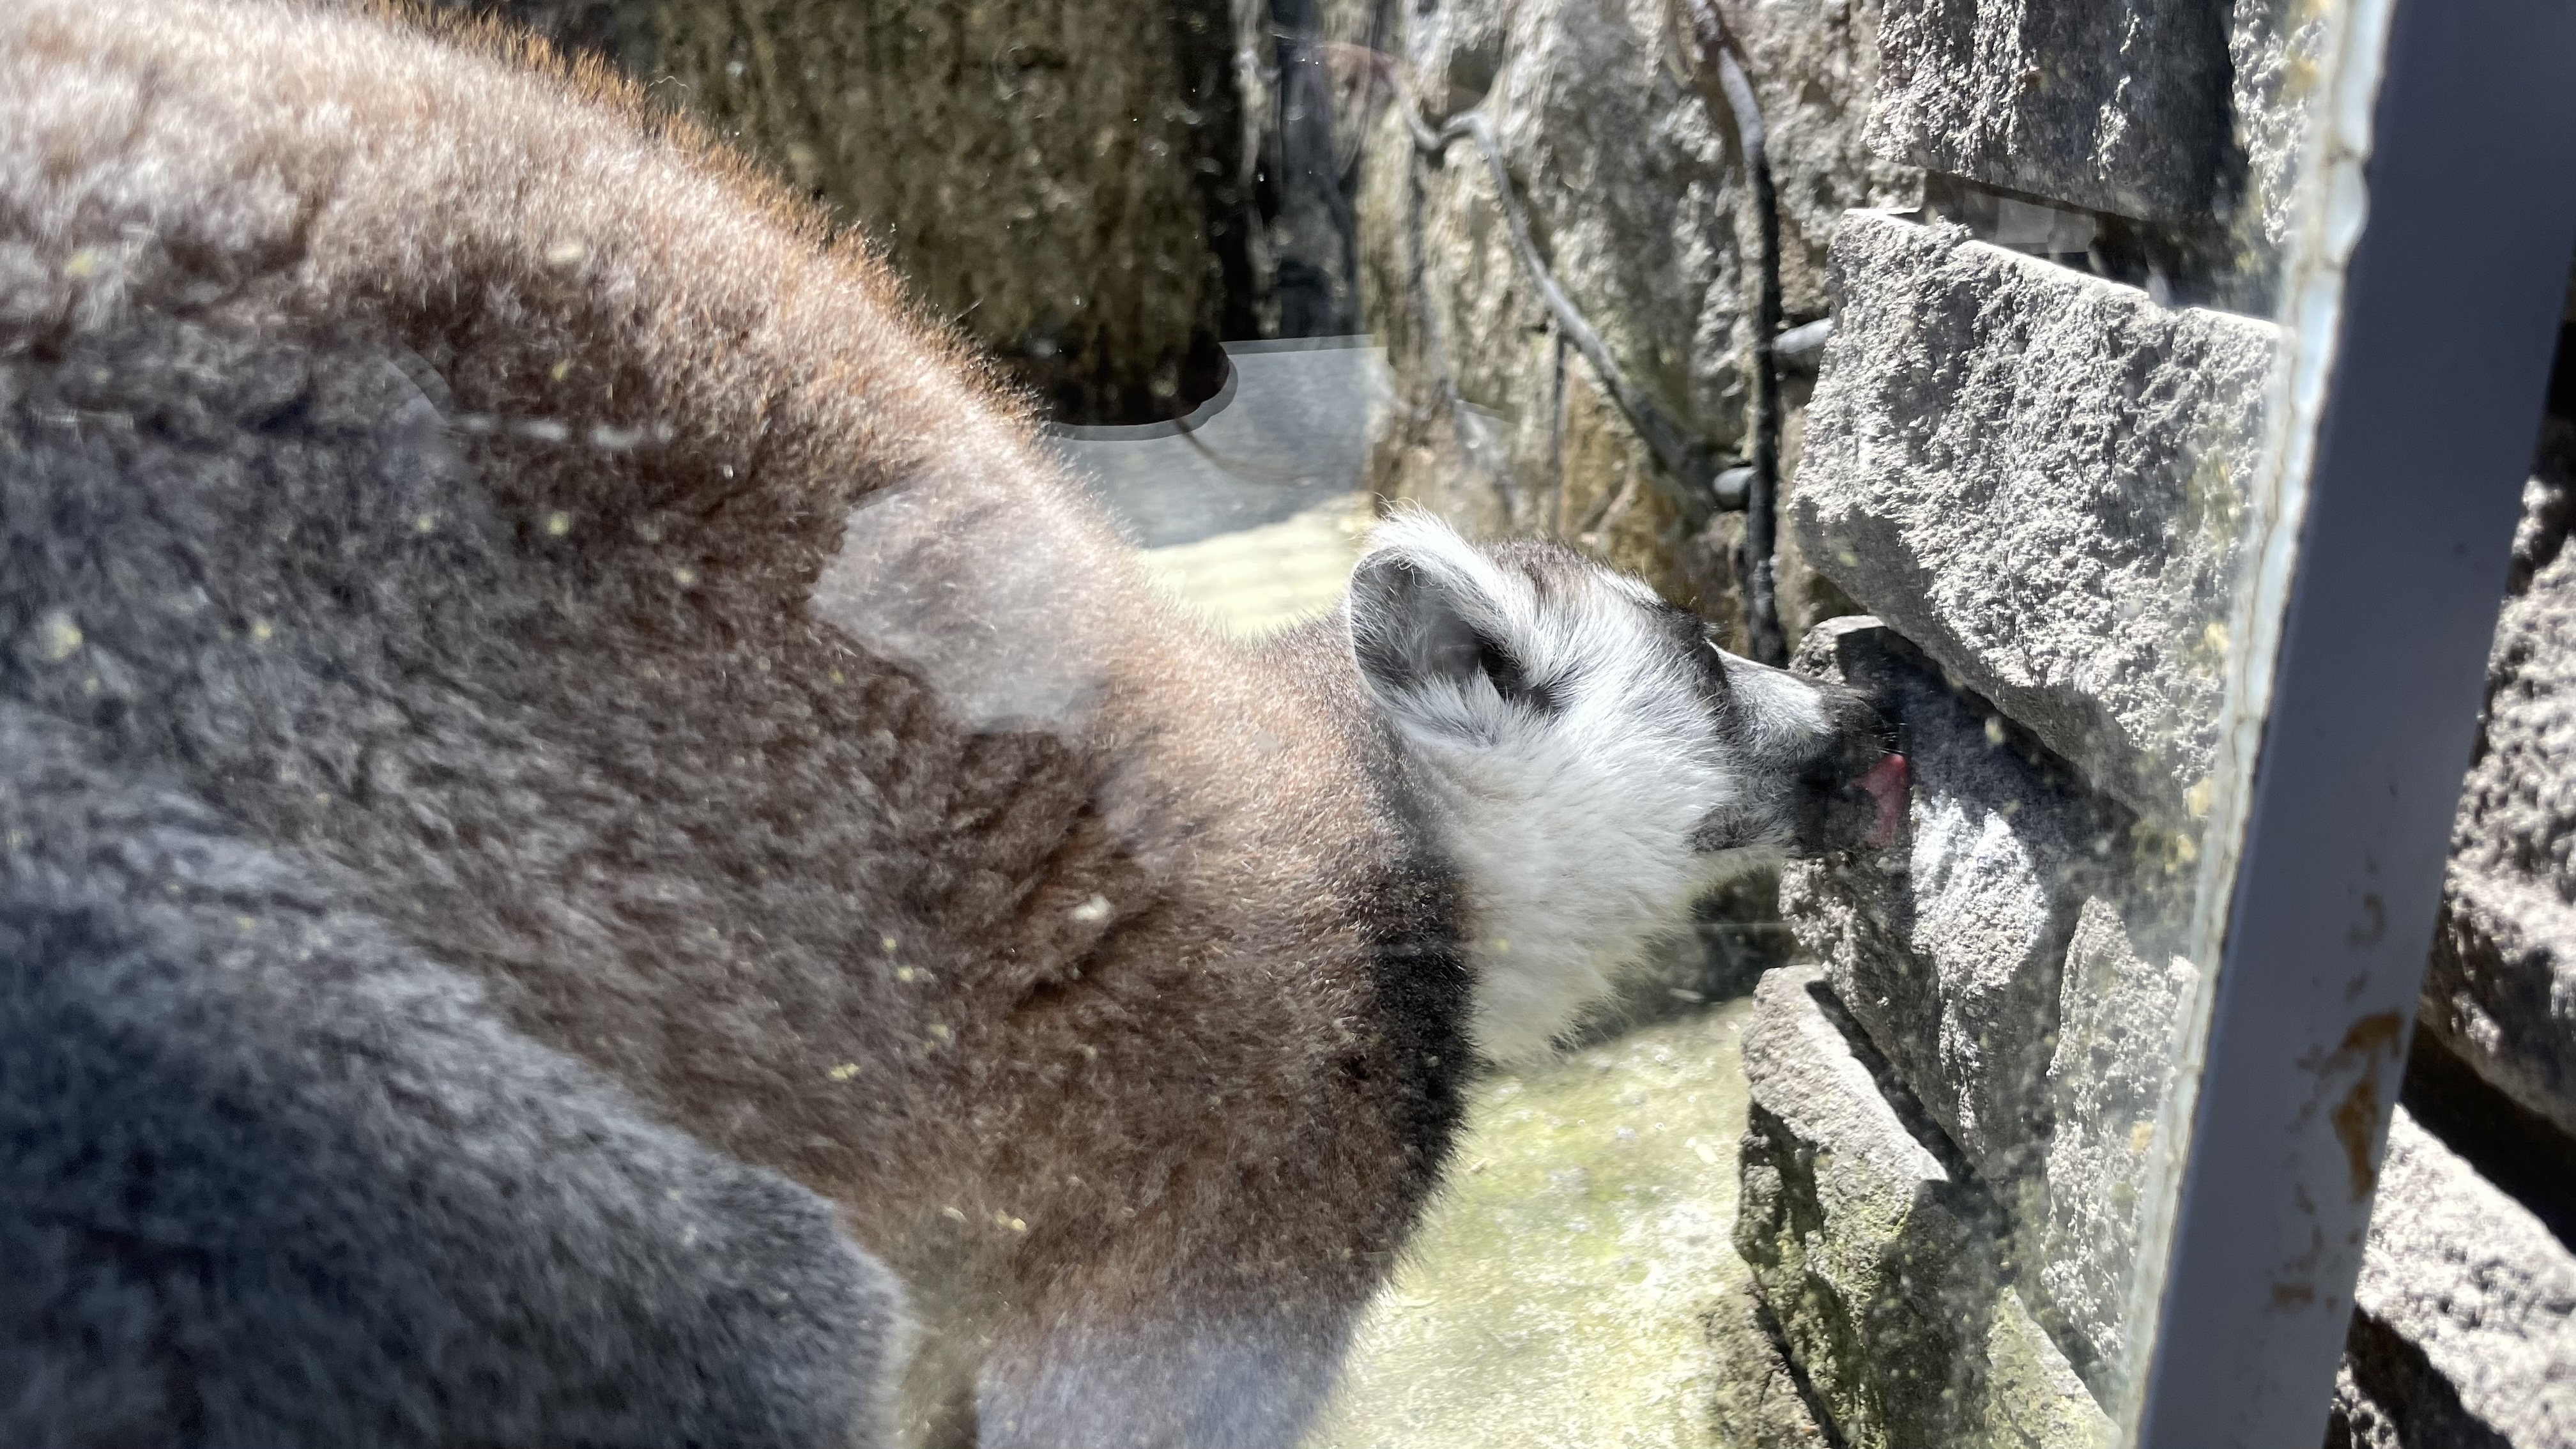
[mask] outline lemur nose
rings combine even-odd
[[[1874,847],[1885,846],[1893,841],[1907,814],[1910,792],[1910,768],[1905,755],[1891,752],[1884,755],[1860,778],[1859,783],[1876,804],[1876,819],[1867,843]]]

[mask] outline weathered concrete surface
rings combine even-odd
[[[1817,968],[1794,967],[1771,972],[1757,988],[1743,1053],[1752,1100],[1742,1151],[1743,1194],[1735,1238],[1785,1342],[1846,1443],[1857,1449],[1907,1449],[1919,1445],[2107,1445],[2111,1427],[2055,1346],[2023,1309],[1998,1260],[1995,1211],[1974,1185],[1915,1136],[1859,1053]]]
[[[2085,899],[2067,950],[2061,981],[2056,1044],[2048,1069],[2047,1100],[2052,1129],[2018,1237],[2037,1308],[2076,1346],[2088,1381],[2104,1403],[2119,1403],[2127,1387],[2122,1370],[2145,1206],[2142,1195],[2157,1148],[2158,1121],[2186,1046],[2199,973],[2186,959],[2156,944],[2176,934],[2155,907],[2131,905],[2141,942],[2110,895]]]
[[[1886,0],[1880,36],[1881,68],[1867,139],[1882,157],[2098,210],[2148,218],[2182,217],[2212,203],[2229,139],[2227,13],[2203,0]]]
[[[1407,76],[1433,120],[1476,106],[1494,121],[1538,249],[1616,358],[1659,405],[1722,453],[1745,447],[1754,224],[1730,115],[1712,115],[1685,76],[1663,0],[1436,0],[1393,8]],[[1652,461],[1576,355],[1564,350],[1510,250],[1487,168],[1464,141],[1438,166],[1416,160],[1397,116],[1383,110],[1370,137],[1360,198],[1362,293],[1369,329],[1388,340],[1401,400],[1377,441],[1370,486],[1385,496],[1415,499],[1482,532],[1544,532],[1584,543],[1724,621],[1733,617],[1731,561],[1722,541],[1696,548],[1654,483]],[[1858,136],[1875,74],[1876,0],[1782,0],[1730,10],[1767,120],[1781,204],[1785,301],[1792,322],[1824,315],[1827,244],[1847,207],[1911,204],[1918,178],[1870,155]],[[1794,633],[1839,598],[1809,604],[1793,559],[1782,575]]]
[[[2395,1116],[2380,1177],[2355,1305],[2408,1347],[2455,1395],[2467,1428],[2458,1435],[2413,1443],[2476,1443],[2472,1429],[2483,1429],[2518,1449],[2568,1449],[2576,1444],[2576,1255],[2523,1205],[2490,1184],[2401,1107]],[[2399,1387],[2374,1395],[2385,1402],[2422,1404],[2425,1395]],[[2356,1358],[2353,1371],[2367,1389],[2370,1365]]]
[[[2527,485],[2513,578],[2492,646],[2485,719],[2455,824],[2445,899],[2424,990],[2422,1023],[2499,1089],[2568,1133],[2576,1133],[2576,555],[2563,550],[2575,501],[2565,483],[2544,476]]]
[[[2014,736],[1981,699],[1949,687],[1909,644],[1874,618],[1828,620],[1800,648],[1798,668],[1869,692],[1896,721],[1914,774],[1909,830],[1886,850],[1790,864],[1783,872],[1782,911],[1804,945],[1825,963],[1835,990],[1936,1123],[1989,1180],[2008,1181],[2035,1166],[2066,944],[2080,905],[2100,883],[2102,863],[2129,844],[2120,816],[2097,807]]]
[[[2232,579],[2275,332],[2268,325],[2209,311],[2158,309],[2139,291],[1970,240],[1958,229],[1855,213],[1833,243],[1834,273],[1843,302],[1810,413],[1790,523],[1815,566],[2076,766],[2090,782],[2158,821],[2186,824],[2205,805]]]
[[[1477,1085],[1450,1178],[1396,1275],[1363,1323],[1337,1399],[1308,1441],[1308,1449],[1533,1449],[1580,1445],[1744,1449],[1718,1430],[1717,1396],[1728,1388],[1707,1322],[1742,1289],[1748,1272],[1730,1245],[1737,1196],[1732,1156],[1747,1110],[1738,1043],[1751,1004],[1742,1000],[1645,1029],[1524,1074],[1490,1076]]]

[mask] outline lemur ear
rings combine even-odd
[[[1479,705],[1530,703],[1532,692],[1524,662],[1505,634],[1507,611],[1483,593],[1476,581],[1406,548],[1387,548],[1367,556],[1353,573],[1348,606],[1353,653],[1364,683],[1380,705],[1418,722],[1475,731]]]

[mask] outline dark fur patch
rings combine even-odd
[[[1463,687],[1481,675],[1506,703],[1548,718],[1562,712],[1558,682],[1533,677],[1523,662],[1505,643],[1480,626],[1446,583],[1399,554],[1381,554],[1363,562],[1353,577],[1350,595],[1356,656],[1361,669],[1394,693],[1414,692],[1438,680]]]
[[[1426,1202],[1444,1170],[1465,1110],[1464,1088],[1474,1056],[1465,1029],[1475,981],[1460,946],[1463,922],[1457,870],[1437,845],[1431,824],[1394,762],[1392,745],[1380,725],[1368,763],[1383,797],[1396,803],[1400,831],[1398,857],[1378,879],[1369,918],[1385,924],[1371,941],[1370,974],[1383,1046],[1378,1055],[1392,1080],[1371,1086],[1392,1104],[1395,1133],[1404,1147],[1406,1191],[1416,1205]]]
[[[902,1341],[900,1295],[890,1276],[841,1236],[831,1206],[774,1174],[733,1162],[646,1118],[629,1096],[493,1021],[473,983],[423,958],[352,902],[334,873],[246,844],[179,791],[87,759],[70,727],[0,704],[0,1108],[0,1382],[0,1438],[14,1444],[186,1443],[293,1446],[690,1442],[819,1448],[876,1442],[883,1377]]]

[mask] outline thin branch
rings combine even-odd
[[[1752,190],[1757,219],[1758,275],[1753,342],[1755,381],[1752,472],[1745,497],[1746,522],[1738,562],[1748,654],[1759,662],[1777,666],[1786,663],[1787,651],[1776,598],[1777,506],[1781,407],[1775,341],[1782,319],[1778,203],[1767,156],[1767,127],[1737,49],[1715,0],[1683,0],[1699,54],[1698,85],[1712,114],[1721,95],[1732,117]],[[1712,77],[1719,95],[1708,94]]]

